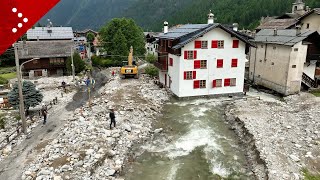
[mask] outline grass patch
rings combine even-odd
[[[314,174],[310,172],[306,169],[303,169],[302,171],[304,176],[304,180],[320,180],[320,174],[319,173],[315,174]]]
[[[310,93],[317,97],[320,97],[320,90],[318,89],[316,90],[314,90],[310,91]]]
[[[13,73],[1,74],[0,73],[0,77],[8,80],[11,79],[17,78],[15,77],[17,76],[15,72],[11,72]]]
[[[0,76],[2,74],[6,74],[15,72],[16,71],[16,67],[0,67]]]

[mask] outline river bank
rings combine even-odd
[[[320,121],[319,117],[320,111],[320,99],[310,94],[302,93],[299,95],[290,96],[281,101],[250,100],[246,101],[242,100],[229,104],[226,109],[226,115],[235,132],[239,135],[243,143],[248,145],[249,149],[254,151],[248,151],[248,158],[262,159],[260,164],[252,164],[255,173],[258,179],[284,180],[299,179],[303,179],[302,171],[304,168],[311,172],[319,173],[320,165],[318,162],[320,159],[320,153],[319,149],[320,141],[320,132],[319,134]]]
[[[168,100],[168,96],[165,90],[157,87],[149,77],[142,77],[138,80],[134,79],[122,80],[117,76],[114,77],[103,87],[99,91],[100,96],[92,99],[92,106],[84,106],[75,110],[72,116],[67,119],[66,123],[56,138],[47,141],[41,142],[41,146],[37,149],[38,157],[27,165],[21,179],[116,179],[117,174],[121,172],[128,153],[134,142],[144,141],[149,136],[152,131],[151,123],[161,112],[163,103]],[[108,117],[108,113],[111,108],[115,109],[116,115],[117,126],[111,130],[109,128],[110,121]]]

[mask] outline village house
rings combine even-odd
[[[39,59],[26,63],[23,67],[23,75],[29,76],[29,78],[45,76],[59,76],[66,75],[67,72],[66,67],[66,62],[67,58],[71,56],[71,49],[74,49],[74,44],[73,40],[56,40],[54,41],[29,41],[19,42],[18,49],[18,53],[20,64],[31,59],[35,58],[39,58]]]
[[[309,88],[314,88],[318,87],[317,79],[320,74],[316,69],[320,62],[320,34],[316,31],[311,31],[311,30],[303,32],[299,29],[275,30],[277,29],[263,29],[256,34],[254,41],[256,43],[256,47],[251,47],[250,62],[250,72],[249,76],[251,81],[255,84],[266,87],[284,95],[299,93],[301,88],[301,83],[302,83]]]
[[[167,87],[178,97],[204,96],[211,95],[229,95],[243,93],[246,55],[248,51],[249,42],[236,31],[214,22],[214,16],[211,12],[208,16],[208,24],[188,24],[179,26],[169,30],[168,27],[168,22],[164,22],[164,33],[159,34],[158,60],[155,64],[160,70],[159,75],[159,79],[162,84]]]
[[[45,27],[36,27],[27,31],[27,37],[28,41],[42,41],[61,40],[73,40],[74,38],[73,31],[71,27],[54,27],[49,26]]]
[[[262,19],[261,24],[256,28],[257,33],[254,41],[256,42],[256,48],[251,46],[250,53],[250,80],[257,84],[264,86],[284,95],[299,93],[301,88],[301,82],[305,88],[314,88],[318,87],[320,76],[320,49],[319,44],[320,22],[320,8],[311,9],[301,0],[296,0],[292,6],[292,10],[290,13],[286,13],[278,17],[269,17]]]
[[[320,32],[320,8],[318,8],[312,9],[305,5],[305,3],[301,0],[297,0],[293,3],[292,8],[292,12],[288,13],[286,13],[278,17],[272,17],[262,18],[261,23],[256,29],[258,33],[261,29],[294,29],[298,26],[299,28],[300,26],[302,31],[311,30]]]
[[[91,29],[84,29],[86,30],[78,31],[74,31],[74,37],[87,37],[88,33],[93,33],[95,37],[98,35],[98,32]]]
[[[157,57],[158,55],[157,51],[158,47],[158,46],[157,42],[159,33],[153,32],[144,32],[144,33],[146,40],[146,54],[151,54]]]

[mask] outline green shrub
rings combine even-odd
[[[4,85],[2,84],[8,84],[8,80],[2,77],[0,77],[0,84]]]
[[[155,63],[157,59],[156,56],[155,56],[152,54],[147,54],[146,59],[146,61],[150,63],[151,64]]]
[[[145,73],[151,76],[151,77],[155,77],[158,76],[159,71],[158,70],[154,65],[148,65],[145,69]]]
[[[96,67],[108,67],[119,66],[119,64],[113,63],[115,62],[110,59],[105,59],[97,56],[93,56],[92,59],[92,65]]]

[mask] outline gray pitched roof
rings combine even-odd
[[[269,20],[258,26],[256,29],[276,29],[274,28],[281,29],[286,29],[296,24],[297,22],[298,24],[298,20],[294,19],[269,19]]]
[[[274,35],[274,30],[272,29],[263,29],[256,34],[254,41],[256,42],[260,42],[270,44],[277,44],[289,46],[292,46],[302,41],[312,34],[314,33],[318,33],[315,31],[306,31],[301,33],[297,35],[297,31],[293,29],[279,30],[277,30],[277,35]]]
[[[62,57],[69,57],[71,52],[71,48],[74,46],[74,42],[71,40],[60,40],[56,41],[33,41],[19,42],[19,47],[18,45],[19,51],[19,59],[24,59],[41,58]]]
[[[162,39],[168,39],[172,40],[179,39],[180,41],[178,44],[171,48],[175,49],[179,49],[189,43],[215,28],[220,28],[229,33],[235,36],[244,42],[251,45],[251,43],[244,37],[239,34],[239,32],[236,32],[232,30],[217,23],[213,23],[215,24],[189,24],[178,26],[174,28],[170,29],[168,33],[163,33],[159,34],[159,38]]]
[[[74,38],[73,31],[71,27],[36,27],[33,29],[29,29],[27,32],[27,39],[30,40],[38,40],[36,39],[43,40],[61,40],[72,39]],[[50,33],[47,31],[49,30],[53,31]]]

